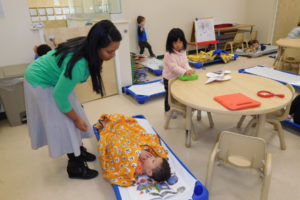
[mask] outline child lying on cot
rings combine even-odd
[[[109,179],[112,184],[123,186],[129,186],[134,184],[138,176],[146,174],[158,182],[166,181],[171,176],[169,164],[167,160],[167,152],[161,145],[158,136],[155,134],[149,134],[143,129],[133,117],[125,117],[124,115],[116,114],[112,115],[104,114],[100,118],[96,126],[100,136],[98,147],[99,158],[104,177]]]
[[[245,52],[250,52],[254,53],[258,51],[260,46],[259,42],[257,41],[259,40],[255,40],[251,41],[251,44],[249,48],[245,48],[244,51]]]

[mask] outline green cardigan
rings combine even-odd
[[[53,96],[60,110],[65,113],[72,111],[72,106],[68,98],[68,97],[78,83],[81,83],[86,81],[90,74],[88,67],[88,62],[84,57],[76,62],[72,70],[72,80],[64,75],[67,65],[71,58],[73,53],[68,54],[65,58],[60,68],[57,64],[60,56],[55,56],[54,54],[57,50],[52,50],[45,55],[39,58],[29,65],[25,72],[25,79],[34,87],[40,86],[43,88],[54,87]]]

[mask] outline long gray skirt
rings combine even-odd
[[[78,130],[73,122],[73,121],[60,111],[53,97],[53,87],[45,88],[38,86],[35,88],[24,79],[24,89],[26,105],[27,119],[31,140],[33,150],[48,144],[49,152],[51,157],[57,157],[69,153],[74,153],[76,157],[80,155],[80,147],[82,144],[82,138],[92,137],[93,133],[91,127],[86,132]],[[80,117],[85,120],[89,126],[88,120],[74,91],[68,96],[73,108]]]

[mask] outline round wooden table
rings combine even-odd
[[[278,61],[278,68],[281,69],[282,69],[282,57],[284,52],[284,48],[300,48],[300,39],[296,38],[297,39],[286,38],[282,38],[278,40],[277,39],[276,43],[278,46],[278,53],[277,57],[276,57],[273,65],[275,65]]]
[[[171,85],[170,92],[177,101],[187,106],[186,119],[186,145],[188,148],[191,144],[191,129],[192,109],[194,109],[209,112],[220,113],[232,115],[257,115],[258,117],[257,136],[262,137],[262,132],[266,117],[266,114],[280,109],[286,106],[292,99],[292,92],[284,85],[276,81],[258,76],[234,72],[229,74],[232,78],[227,81],[212,82],[208,84],[204,84],[208,78],[205,73],[200,73],[198,79],[193,81],[182,81],[178,79]],[[261,106],[257,107],[234,111],[229,110],[214,100],[214,97],[234,93],[241,93],[257,101],[261,102]],[[284,94],[285,98],[274,97],[268,98],[264,98],[257,96],[257,92],[261,90],[266,90],[276,94]]]
[[[282,38],[278,40],[277,39],[276,44],[279,46],[284,47],[299,48],[300,48],[300,39],[283,38]]]

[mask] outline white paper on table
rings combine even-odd
[[[165,92],[164,85],[160,82],[154,82],[152,83],[146,84],[134,85],[129,87],[128,89],[129,89],[137,95],[142,95],[149,96],[160,93]]]
[[[221,71],[221,74],[216,73],[212,72],[207,73],[206,76],[210,78],[204,83],[206,84],[210,83],[214,81],[224,81],[232,79],[230,78],[232,77],[228,75],[224,75],[224,71]],[[231,72],[226,72],[229,73]]]

